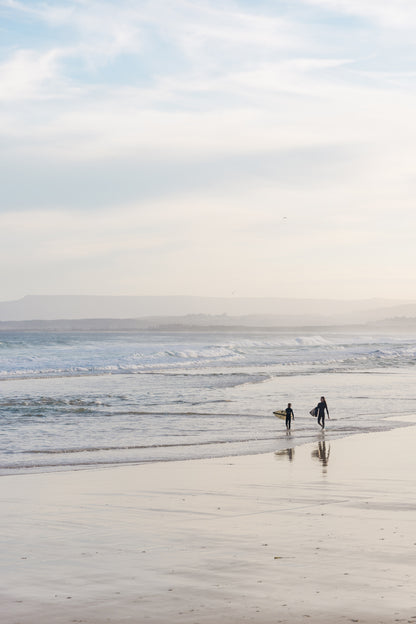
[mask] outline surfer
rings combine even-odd
[[[289,432],[291,428],[291,423],[292,417],[294,420],[294,413],[291,406],[291,403],[288,403],[288,405],[285,411],[286,415],[286,428]]]
[[[325,398],[325,397],[322,396],[317,406],[317,410],[318,416],[317,421],[323,430],[325,426],[325,409],[330,420],[329,412]]]

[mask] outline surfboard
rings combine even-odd
[[[285,410],[276,410],[272,413],[277,417],[281,419],[285,419],[286,418],[286,414]]]

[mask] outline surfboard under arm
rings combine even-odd
[[[286,414],[285,410],[276,410],[272,413],[277,417],[281,419],[285,419],[286,418]]]

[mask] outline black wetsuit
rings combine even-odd
[[[285,409],[286,415],[286,426],[289,430],[291,427],[291,422],[292,416],[294,419],[294,416],[292,408],[289,407]]]
[[[327,406],[326,401],[322,401],[317,404],[318,415],[317,421],[324,429],[325,425],[325,409],[329,416],[329,414]]]

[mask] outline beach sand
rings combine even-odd
[[[352,622],[371,623],[416,622],[416,425],[382,433],[362,434],[329,442],[320,433],[314,443],[276,454],[164,463],[57,473],[2,476],[0,482],[2,505],[1,607],[3,624],[120,623],[128,622],[181,623],[336,623]]]

